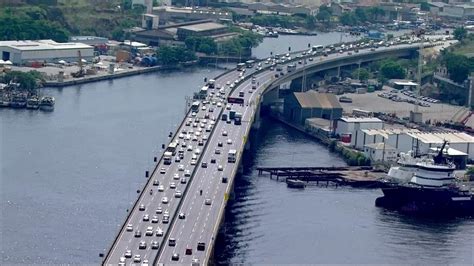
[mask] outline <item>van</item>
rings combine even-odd
[[[239,97],[244,97],[244,91],[240,91],[239,93]]]
[[[176,240],[173,238],[169,238],[169,246],[175,246],[176,244]]]

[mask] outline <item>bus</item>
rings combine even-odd
[[[254,65],[255,61],[253,60],[249,60],[245,62],[246,67],[248,68],[252,68]]]
[[[166,152],[170,152],[174,157],[176,155],[176,151],[178,144],[177,142],[171,142],[168,146],[166,150]]]
[[[244,104],[242,103],[244,103],[244,99],[242,98],[234,97],[230,97],[230,95],[227,99],[228,103]]]
[[[207,84],[209,88],[213,89],[215,86],[215,80],[214,79],[210,79],[208,82],[208,84]]]
[[[361,117],[371,117],[373,116],[373,112],[365,110],[359,109],[353,109],[352,113],[354,116]]]
[[[237,152],[235,149],[231,149],[230,151],[229,149],[228,156],[228,163],[234,163],[236,162]]]
[[[315,45],[313,46],[312,47],[312,51],[315,52],[323,52],[324,46],[320,45]]]
[[[244,63],[241,63],[237,64],[237,70],[240,71],[241,71],[245,68],[246,64]]]
[[[287,70],[289,73],[293,71],[294,70],[296,70],[296,64],[291,64],[287,66]]]
[[[194,112],[197,112],[199,110],[200,102],[201,101],[194,101],[191,106],[191,110]]]

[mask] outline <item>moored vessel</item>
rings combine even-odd
[[[46,111],[53,111],[54,109],[55,101],[54,97],[50,96],[43,96],[41,99],[40,104],[39,106],[41,110]]]
[[[29,109],[38,109],[40,105],[40,101],[38,97],[36,96],[32,96],[27,99],[26,108]]]

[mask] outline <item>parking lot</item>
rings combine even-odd
[[[387,98],[383,98],[377,95],[383,93],[389,94],[387,93],[395,94],[402,99],[414,99],[400,92],[396,93],[392,93],[392,88],[384,86],[384,90],[371,93],[360,94],[354,93],[343,94],[352,99],[352,103],[341,103],[345,113],[352,113],[352,109],[360,109],[375,112],[394,113],[400,118],[409,117],[410,111],[414,110],[415,105],[414,104],[402,101],[398,102]],[[418,110],[423,113],[423,120],[442,121],[451,120],[454,114],[464,107],[451,105],[440,103],[429,103],[430,107],[418,106]]]

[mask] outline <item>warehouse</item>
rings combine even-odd
[[[58,43],[52,40],[41,40],[33,41],[27,40],[25,41],[0,41],[0,49],[1,59],[5,61],[9,60],[15,65],[25,65],[35,63],[45,63],[49,62],[56,63],[62,60],[69,62],[78,62],[78,53],[80,52],[83,59],[90,61],[94,56],[94,49],[92,46],[80,43]]]
[[[321,118],[329,120],[338,120],[342,115],[342,108],[337,98],[334,94],[324,93],[320,93],[313,90],[305,92],[294,92],[285,98],[284,107],[284,115],[287,120],[301,125],[305,125],[305,120],[309,118]]]
[[[350,137],[350,136],[355,135],[357,130],[362,129],[382,129],[384,125],[382,120],[378,118],[372,117],[341,117],[337,122],[337,127],[335,131],[336,135],[342,136],[346,135]]]
[[[177,35],[179,40],[184,41],[187,37],[191,36],[208,37],[214,37],[218,35],[222,35],[228,33],[228,27],[224,25],[212,22],[206,22],[208,23],[204,23],[186,26],[179,27],[177,30]]]

